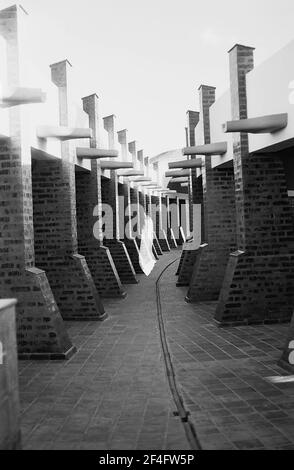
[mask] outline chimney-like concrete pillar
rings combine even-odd
[[[118,297],[123,297],[125,294],[116,268],[109,249],[103,245],[103,218],[102,195],[102,173],[99,160],[91,159],[91,172],[78,172],[76,176],[77,180],[77,200],[79,252],[85,256],[98,292],[103,297],[113,298]],[[100,141],[99,128],[99,99],[96,93],[82,99],[83,103],[83,109],[87,113],[89,120],[89,127],[91,128],[93,136],[90,142],[91,148],[99,148]]]
[[[192,272],[189,289],[186,300],[192,302],[210,300],[217,300],[221,289],[229,256],[232,250],[236,249],[236,226],[235,217],[231,216],[235,214],[234,181],[234,176],[233,167],[220,167],[212,168],[212,156],[205,156],[205,160],[202,169],[202,180],[203,202],[204,211],[198,215],[201,219],[204,213],[204,242],[197,252]],[[199,89],[200,109],[200,121],[202,126],[203,138],[203,144],[211,144],[210,125],[210,109],[215,101],[215,88],[208,86],[202,85]],[[199,196],[195,193],[195,199]]]
[[[113,114],[103,118],[104,129],[105,129],[108,135],[108,145],[109,149],[114,149],[116,148],[115,135],[115,120],[116,116]]]
[[[96,288],[85,257],[79,253],[78,236],[79,215],[77,212],[78,182],[76,178],[75,159],[75,148],[72,141],[61,141],[61,159],[50,161],[35,161],[32,171],[33,181],[33,194],[35,222],[37,228],[35,236],[36,245],[38,249],[36,256],[41,267],[46,267],[50,283],[63,317],[68,320],[102,320],[105,316],[105,311]],[[70,83],[72,67],[67,59],[50,66],[52,82],[57,86],[59,101],[59,117],[58,126],[68,126],[72,117],[70,112],[72,104]],[[47,228],[47,218],[55,228],[44,236],[44,232]],[[48,184],[44,192],[44,180]],[[47,252],[47,260],[44,260],[44,252]],[[90,204],[87,199],[86,205]]]
[[[144,152],[143,150],[139,150],[137,153],[137,155],[138,165],[140,170],[144,170]]]
[[[113,213],[113,219],[109,225],[113,227],[113,234],[108,233],[107,238],[118,240],[120,239],[119,209],[118,190],[118,178],[116,170],[110,170],[110,180],[105,182],[104,186],[107,184],[107,189],[106,187],[102,187],[102,200],[104,204],[108,204],[112,209]],[[113,114],[103,118],[104,128],[108,134],[108,145],[109,149],[110,149],[115,147],[115,115]]]
[[[279,151],[274,154],[250,154],[248,147],[248,135],[244,133],[237,133],[233,136],[235,191],[237,230],[237,251],[230,256],[216,312],[216,319],[222,324],[235,323],[240,324],[287,321],[291,319],[293,309],[294,293],[294,241],[293,222],[282,155]],[[230,72],[232,119],[244,119],[248,118],[246,76],[253,68],[253,49],[237,44],[230,51]]]
[[[132,231],[132,216],[131,193],[131,183],[126,177],[122,185],[119,186],[120,197],[123,202],[120,206],[123,208],[124,216],[122,221],[123,231],[122,238],[129,254],[132,263],[134,268],[135,272],[141,274],[142,272],[139,261],[139,248],[136,240]],[[130,161],[130,155],[127,136],[127,130],[125,129],[117,133],[118,137],[118,141],[121,146],[121,153],[123,161]],[[132,155],[132,160],[134,161]]]
[[[121,151],[122,161],[129,161],[128,143],[127,138],[127,129],[122,130],[117,132],[118,137],[118,141],[121,147]]]
[[[192,168],[191,172],[191,176],[188,183],[189,207],[189,220],[190,232],[194,233],[193,232],[194,226],[194,221],[193,204],[198,204],[199,202],[194,202],[193,193],[197,191],[199,184],[197,180],[197,170]],[[191,147],[196,145],[195,134],[195,129],[199,122],[199,112],[188,110],[186,114],[187,116],[187,127],[186,144]],[[195,159],[195,156],[191,156],[190,159]],[[202,198],[200,204],[202,204]]]
[[[132,211],[137,213],[136,219],[137,217],[136,232],[137,236],[136,237],[138,245],[140,245],[140,239],[143,220],[142,207],[141,209],[140,202],[139,191],[137,187],[133,184],[131,184],[131,200],[133,209],[135,209]],[[131,141],[133,142],[129,142],[128,147],[130,153],[132,157],[132,161],[134,166],[134,169],[140,170],[138,163],[137,156],[137,141]]]
[[[187,133],[188,131],[187,146],[192,147],[196,145],[195,136],[195,130],[197,125],[199,121],[199,112],[188,110],[186,114],[187,116]]]
[[[137,142],[135,141],[131,141],[133,142],[129,142],[128,147],[128,149],[132,157],[132,161],[134,166],[134,169],[140,169],[138,168],[137,155]]]
[[[150,175],[149,158],[150,157],[145,157],[144,160],[144,170],[146,177],[149,177]]]
[[[71,343],[63,323],[61,315],[45,271],[35,267],[36,262],[34,244],[34,217],[32,191],[31,152],[31,143],[27,141],[28,132],[26,128],[26,105],[10,107],[8,111],[9,128],[10,138],[1,137],[1,157],[0,218],[2,222],[0,242],[0,251],[2,258],[0,265],[0,298],[17,298],[17,331],[18,353],[21,358],[46,357],[50,359],[53,355],[62,359],[70,356],[75,350]],[[26,26],[26,14],[20,6],[13,6],[0,11],[0,34],[6,42],[7,59],[6,68],[7,83],[13,88],[17,88],[21,86],[22,31]]]
[[[125,233],[121,233],[121,230],[125,230],[125,215],[122,210],[125,204],[123,200],[123,204],[119,204],[119,197],[123,198],[125,197],[124,192],[120,190],[117,172],[116,170],[110,170],[110,180],[105,178],[102,184],[102,202],[112,208],[113,218],[113,233],[105,234],[104,243],[109,249],[111,253],[121,280],[123,284],[134,284],[138,283],[134,267],[127,249],[123,241],[125,238]],[[115,146],[114,135],[115,137],[115,116],[111,115],[103,119],[105,129],[108,133],[108,143],[110,148]]]

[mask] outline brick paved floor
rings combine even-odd
[[[180,255],[179,250],[162,256],[150,278],[139,276],[141,284],[127,286],[128,295],[126,299],[109,301],[105,304],[110,317],[104,322],[68,322],[69,332],[79,352],[68,362],[44,362],[20,361],[20,387],[22,411],[23,448],[31,449],[190,449],[182,425],[174,414],[175,408],[166,379],[158,331],[155,294],[155,280],[165,265]],[[265,377],[287,374],[276,365],[285,337],[287,325],[264,326],[220,329],[213,322],[214,304],[189,305],[184,302],[186,289],[175,288],[177,263],[164,274],[161,284],[163,311],[169,345],[181,391],[202,445],[204,449],[294,449],[294,384],[272,385]]]

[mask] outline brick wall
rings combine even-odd
[[[293,248],[294,244],[293,221],[287,191],[286,177],[281,155],[248,155],[248,135],[237,133],[234,137],[234,158],[235,196],[237,216],[237,241],[238,251],[230,255],[215,317],[221,324],[250,323],[288,321],[292,317],[294,284]],[[232,117],[236,119],[247,117],[246,74],[253,66],[253,50],[242,46],[235,46],[230,53]]]
[[[15,138],[0,141],[0,175],[1,179],[0,192],[0,217],[1,225],[0,248],[0,297],[5,298],[17,298],[17,330],[18,352],[20,357],[44,356],[54,358],[65,358],[70,356],[75,350],[69,338],[45,272],[35,267],[33,212],[31,174],[31,166],[22,162],[23,151],[19,139]],[[14,108],[11,118],[15,124],[20,121]]]
[[[211,169],[205,168],[204,210],[206,214],[205,225],[205,244],[198,250],[194,265],[187,296],[187,300],[191,302],[209,300],[218,300],[219,295],[222,285],[230,253],[236,250],[235,200],[234,185],[234,175],[232,167],[218,167]]]
[[[103,319],[105,312],[85,259],[78,252],[78,244],[76,220],[76,203],[72,201],[76,193],[69,181],[72,177],[75,181],[74,169],[60,160],[53,161],[33,161],[32,172],[34,226],[36,265],[47,272],[48,279],[63,318],[67,320],[88,320]]]
[[[131,260],[133,266],[136,273],[139,274],[143,273],[139,261],[139,249],[138,244],[136,239],[133,235],[131,228],[131,219],[132,215],[130,207],[131,201],[130,191],[130,187],[129,183],[119,185],[119,196],[123,198],[124,204],[122,208],[124,212],[124,231],[121,235],[121,241],[123,241],[125,245]]]
[[[13,300],[0,300],[0,450],[19,450],[21,446],[20,413],[18,382],[17,349],[16,338],[15,303]]]
[[[177,274],[179,277],[177,284],[178,287],[189,286],[192,278],[193,270],[196,262],[198,251],[194,248],[189,250],[189,245],[184,244],[179,265],[178,267]],[[192,175],[191,179],[192,189],[190,192],[190,197],[192,197],[192,204],[196,204],[201,205],[201,233],[202,241],[204,241],[204,214],[203,193],[202,176],[197,178],[196,171],[192,171]],[[189,203],[191,204],[191,199]]]
[[[103,297],[108,298],[124,297],[125,293],[109,249],[102,244],[97,238],[99,234],[98,212],[96,212],[94,217],[94,210],[97,204],[99,191],[97,176],[97,169],[93,168],[91,172],[81,171],[76,171],[76,189],[77,211],[77,224],[78,246],[79,253],[86,258],[92,277],[99,294]],[[94,225],[96,231],[98,226],[98,233],[95,238],[93,233]]]
[[[107,204],[112,207],[113,219],[113,238],[104,238],[103,243],[109,249],[115,264],[118,273],[122,283],[125,284],[135,284],[138,282],[135,271],[128,252],[124,243],[117,239],[118,232],[117,228],[118,220],[118,215],[117,211],[118,203],[118,185],[116,173],[112,172],[110,179],[104,178],[102,180],[102,200],[103,204]]]

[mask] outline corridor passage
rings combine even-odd
[[[169,388],[161,346],[157,315],[155,282],[164,268],[181,255],[178,249],[161,257],[149,278],[138,276],[140,284],[126,286],[127,298],[104,302],[110,318],[103,322],[67,322],[69,333],[79,351],[68,361],[21,361],[19,365],[23,445],[23,449],[191,449]],[[293,421],[294,415],[294,383],[272,384],[267,378],[287,374],[276,364],[283,348],[288,325],[257,326],[218,328],[213,319],[214,303],[191,305],[183,301],[186,290],[175,287],[177,262],[164,273],[160,286],[163,316],[168,343],[179,389],[203,449],[294,449]]]

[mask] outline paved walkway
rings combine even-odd
[[[127,287],[127,299],[107,301],[106,307],[110,317],[104,322],[68,323],[69,332],[79,352],[68,362],[39,362],[24,361],[20,362],[20,384],[22,412],[23,448],[31,449],[189,449],[183,426],[175,413],[176,409],[167,382],[161,348],[157,319],[155,292],[155,280],[166,265],[181,254],[178,250],[162,256],[150,278],[140,276],[140,284]],[[214,304],[189,305],[184,302],[186,290],[175,287],[176,263],[164,274],[161,284],[162,305],[168,341],[180,389],[199,438],[204,449],[294,449],[294,384],[273,385],[266,381],[267,377],[285,374],[276,364],[284,343],[287,325],[264,326],[220,329],[213,322]]]

